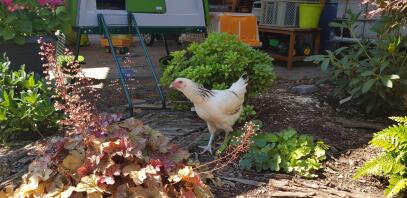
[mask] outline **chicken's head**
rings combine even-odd
[[[177,91],[182,91],[186,89],[187,87],[189,87],[187,86],[192,84],[192,81],[188,79],[184,78],[178,78],[176,79],[171,83],[170,88],[173,88],[179,90]]]

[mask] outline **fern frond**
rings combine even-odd
[[[403,125],[393,125],[375,134],[373,138],[370,143],[376,147],[380,147],[387,151],[398,151],[402,149],[406,146],[407,142],[407,128]]]
[[[406,167],[402,164],[396,161],[396,159],[388,153],[386,153],[366,163],[356,171],[356,173],[354,176],[355,179],[368,175],[378,175],[395,174],[406,171]]]
[[[407,125],[407,116],[403,116],[405,117],[391,117],[389,118],[397,122],[402,124]]]
[[[394,175],[393,177],[392,175],[389,181],[389,184],[385,190],[384,192],[387,197],[393,197],[399,194],[399,193],[407,188],[407,178],[404,178],[398,175]]]

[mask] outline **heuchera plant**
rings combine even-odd
[[[90,81],[80,71],[77,61],[68,61],[65,67],[59,67],[55,52],[55,47],[49,43],[40,42],[41,46],[41,56],[48,62],[44,66],[47,76],[47,82],[52,83],[48,74],[53,74],[52,82],[56,90],[55,100],[57,100],[55,107],[65,113],[66,117],[60,122],[66,129],[65,137],[56,137],[46,141],[38,152],[36,159],[29,165],[28,172],[22,176],[21,185],[17,188],[9,187],[4,191],[0,190],[0,197],[28,198],[33,197],[74,197],[78,198],[87,197],[175,197],[208,198],[214,197],[207,186],[202,182],[197,172],[190,166],[185,165],[185,161],[189,157],[189,153],[170,143],[164,135],[143,124],[142,121],[130,118],[120,122],[122,116],[117,114],[112,115],[98,114],[91,100],[85,97],[90,94],[93,98],[97,98],[89,86]],[[63,56],[72,56],[71,52],[66,51]]]
[[[30,36],[41,35],[48,35],[57,30],[67,30],[69,23],[69,19],[64,2],[64,0],[0,0],[0,41],[11,41],[19,44],[23,44],[26,42],[26,38]]]

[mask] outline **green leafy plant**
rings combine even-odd
[[[245,105],[243,109],[243,111],[238,121],[239,123],[243,123],[247,121],[249,120],[247,119],[249,119],[257,114],[255,110],[254,111],[254,106],[252,105]]]
[[[321,161],[326,159],[325,153],[328,148],[321,140],[314,143],[312,137],[307,135],[300,135],[293,129],[289,128],[278,133],[268,133],[256,135],[252,139],[253,143],[248,153],[243,156],[240,161],[240,167],[245,170],[248,170],[254,168],[258,172],[267,170],[278,171],[282,171],[299,175],[308,178],[316,177],[318,176],[314,173],[321,168]],[[237,144],[232,137],[230,144]]]
[[[76,70],[78,69],[79,69],[81,64],[85,64],[85,57],[80,55],[78,56],[78,60],[76,61],[80,64],[74,65],[78,68],[70,68],[74,66],[73,64],[72,64],[75,60],[75,56],[73,55],[61,55],[57,57],[57,61],[58,65],[59,65],[63,68],[65,73],[68,74],[73,75],[77,74]],[[67,71],[71,69],[75,69],[75,71],[74,72],[70,71]]]
[[[405,94],[407,90],[407,37],[385,31],[383,24],[377,23],[374,30],[381,35],[381,39],[375,41],[369,40],[361,40],[347,47],[342,47],[333,51],[327,50],[325,55],[317,55],[306,58],[306,61],[312,61],[315,63],[320,64],[326,80],[334,85],[333,94],[340,98],[350,97],[358,104],[364,107],[367,112],[374,110],[380,110],[386,107],[402,110],[406,108]],[[342,23],[331,23],[332,26],[348,29],[352,34],[353,25],[358,16],[348,12],[349,16],[349,20]]]
[[[64,30],[69,27],[69,18],[64,4],[64,0],[4,0],[0,2],[0,40],[7,41],[12,41],[21,44],[25,43],[28,36],[39,35],[49,35],[59,29]]]
[[[17,71],[13,71],[9,70],[10,63],[5,55],[4,58],[0,60],[0,95],[0,140],[4,142],[9,141],[14,138],[21,138],[29,133],[28,137],[33,137],[32,134],[34,132],[42,136],[45,133],[54,132],[58,127],[57,122],[60,117],[56,111],[51,100],[51,93],[44,82],[35,78],[34,73],[27,74],[25,71],[23,66]]]
[[[315,173],[317,171],[321,168],[321,162],[326,159],[325,152],[329,147],[321,141],[314,142],[311,136],[298,134],[294,129],[289,128],[277,133],[264,133],[255,135],[251,138],[252,142],[249,150],[240,160],[239,164],[241,169],[246,170],[254,169],[259,172],[268,170],[275,171],[281,171],[289,173],[293,173],[303,177],[309,178],[318,177]],[[235,131],[227,137],[217,152],[218,155],[224,153],[229,148],[238,146],[240,142],[242,131]],[[258,131],[262,126],[261,121],[253,121],[256,125]]]
[[[173,80],[179,77],[185,77],[203,85],[208,88],[219,89],[226,89],[239,78],[242,74],[247,73],[249,77],[249,94],[257,93],[264,89],[275,77],[273,70],[272,59],[268,55],[250,47],[250,46],[238,41],[237,37],[233,35],[229,35],[225,33],[211,33],[205,41],[201,43],[193,43],[185,50],[172,52],[172,58],[162,61],[162,65],[168,61],[168,65],[165,67],[163,75],[160,82],[165,85],[169,85]]]
[[[391,119],[395,120],[398,124],[389,127],[375,134],[370,143],[372,145],[383,149],[384,153],[368,162],[358,169],[354,177],[357,178],[368,175],[385,176],[389,179],[389,184],[384,192],[387,197],[394,197],[406,191],[407,187],[407,167],[406,169],[407,161],[407,117],[392,117]]]
[[[394,0],[390,1],[376,0],[367,0],[362,2],[367,3],[373,5],[373,9],[369,12],[369,15],[373,15],[384,14],[385,16],[386,24],[385,22],[386,28],[386,30],[393,30],[398,28],[401,26],[405,25],[407,22],[407,5],[405,1],[406,0]]]

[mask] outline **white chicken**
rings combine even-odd
[[[170,88],[174,88],[182,93],[194,104],[195,110],[200,118],[206,121],[210,134],[210,138],[208,144],[201,153],[209,152],[212,153],[212,149],[211,144],[213,140],[215,133],[222,130],[226,132],[226,136],[233,131],[233,126],[240,116],[243,110],[243,104],[245,96],[248,79],[242,76],[237,82],[233,83],[229,89],[223,90],[209,90],[187,78],[178,78],[171,83]]]

